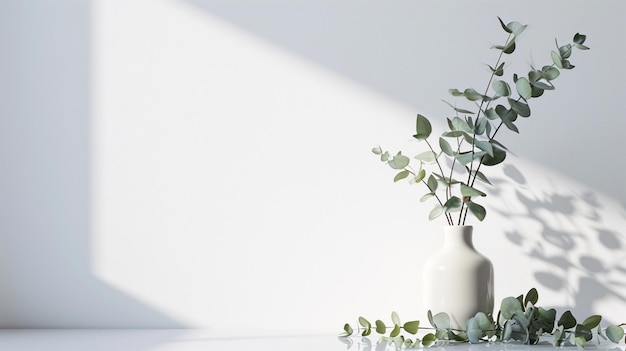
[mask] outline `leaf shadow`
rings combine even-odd
[[[502,208],[495,210],[503,217],[510,221],[513,229],[505,231],[504,237],[532,261],[542,263],[542,267],[531,274],[539,285],[555,293],[566,295],[570,302],[554,308],[571,310],[575,315],[586,316],[598,313],[597,309],[605,299],[617,300],[621,304],[626,303],[626,270],[622,264],[625,241],[624,236],[616,227],[611,227],[606,217],[615,211],[604,203],[598,195],[590,190],[576,191],[555,186],[548,190],[544,189],[538,195],[529,185],[529,180],[514,166],[509,164],[503,167],[504,178],[493,178],[498,188],[505,189],[512,187],[517,207],[523,210],[509,210]],[[533,224],[529,226],[517,226],[520,222]]]

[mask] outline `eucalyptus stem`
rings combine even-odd
[[[451,225],[453,224],[453,220],[451,214],[447,213],[445,213],[446,219],[447,217],[447,222]],[[437,165],[439,168],[442,176],[444,176],[444,172],[440,162],[439,161],[437,157],[435,160]],[[452,184],[448,183],[448,189],[446,193],[446,200],[449,200],[451,196],[451,192],[450,189],[451,185]],[[424,140],[432,152],[436,154],[435,150],[434,149],[428,140]],[[435,193],[435,196],[443,208],[444,205]],[[426,182],[428,188],[434,193],[433,189],[430,188]]]
[[[473,173],[474,162],[473,158],[475,147],[474,139],[475,139],[476,134],[474,131],[472,139],[472,160],[470,164],[467,183],[469,186],[473,186],[484,157],[485,156],[481,157],[480,162],[475,173]],[[495,70],[493,70],[490,76],[487,84],[484,91],[483,96],[487,96],[492,83],[493,79],[496,75],[497,69],[501,61],[505,51],[501,50],[499,55],[494,66]],[[463,200],[461,210],[459,216],[459,225],[464,224],[466,220],[468,208]],[[483,111],[483,106],[487,99],[483,98],[480,103],[476,117],[476,124],[480,116]],[[505,41],[505,47],[509,42],[512,34],[510,32]],[[485,108],[486,110],[489,106],[492,101],[488,101]]]
[[[539,295],[536,289],[532,288],[525,295],[505,297],[500,304],[500,309],[495,320],[492,313],[478,312],[466,321],[466,329],[452,328],[452,319],[447,312],[432,313],[428,310],[428,321],[432,327],[421,326],[420,320],[412,320],[402,324],[396,312],[391,312],[392,326],[379,319],[372,323],[364,317],[358,317],[356,332],[365,338],[374,332],[381,336],[381,340],[390,341],[410,348],[420,346],[427,347],[439,342],[462,342],[474,344],[485,342],[507,342],[516,341],[529,345],[539,344],[547,337],[551,337],[553,347],[577,346],[580,351],[591,340],[602,338],[616,344],[621,343],[626,333],[623,328],[626,323],[602,327],[602,315],[591,315],[584,319],[576,319],[569,310],[565,311],[557,318],[557,311],[553,308],[543,308],[537,305]],[[341,337],[349,337],[355,335],[355,330],[346,322]],[[424,330],[433,331],[422,336],[417,333]]]
[[[476,178],[477,175],[480,170],[481,165],[482,167],[482,162],[485,156],[482,156],[480,162],[477,167],[471,182],[471,184],[467,184],[471,187],[474,185]],[[491,137],[490,136],[489,141],[494,140],[495,136],[500,129],[501,127],[504,123],[500,122],[498,126],[495,130]],[[463,220],[463,224],[464,223],[467,215],[467,209],[466,209]]]

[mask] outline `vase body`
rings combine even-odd
[[[446,226],[444,230],[444,239],[443,246],[426,261],[423,268],[422,294],[423,298],[423,308],[431,310],[433,314],[446,311],[450,317],[453,329],[466,329],[467,320],[480,311],[488,314],[493,313],[494,304],[493,283],[494,279],[493,266],[489,259],[477,252],[472,242],[473,226]]]

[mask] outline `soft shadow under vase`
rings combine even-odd
[[[492,263],[475,249],[472,240],[473,226],[449,226],[444,228],[444,239],[443,246],[428,259],[424,265],[422,287],[423,307],[433,313],[445,312],[449,314],[453,329],[466,329],[467,320],[480,311],[489,314],[493,312],[494,302],[493,286],[494,276]]]

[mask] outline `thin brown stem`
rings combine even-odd
[[[444,173],[443,169],[440,162],[439,161],[436,157],[435,161],[437,165],[440,170],[442,178],[443,177],[445,177]],[[430,149],[435,155],[437,154],[432,146],[428,140],[424,140]],[[445,213],[445,215],[449,224],[452,225],[452,218],[450,214],[449,213]],[[450,195],[447,191],[446,196],[446,200],[449,200],[450,196]],[[430,186],[427,187],[434,193],[430,187]],[[442,207],[443,207],[443,204],[439,201]],[[448,182],[448,187],[449,189],[450,185]],[[438,198],[436,194],[434,196]]]
[[[422,180],[422,181],[430,191],[436,199],[442,208],[444,205],[439,197],[428,184],[425,180]],[[452,219],[450,215],[449,217],[449,213],[446,213],[445,216],[447,221],[449,225],[453,225]]]
[[[470,164],[468,175],[468,179],[467,184],[471,187],[474,183],[483,160],[485,156],[482,156],[478,165],[475,173],[473,172],[474,162],[473,157],[475,145],[472,141],[472,160]],[[502,49],[494,66],[483,95],[487,96],[488,91],[495,76],[496,71],[502,59],[504,52]],[[463,200],[459,217],[458,225],[465,224],[468,208]],[[484,98],[483,98],[480,103],[476,117],[476,123],[478,120],[483,110],[483,106],[486,102]],[[505,47],[508,43],[512,34],[509,34],[505,42]],[[492,101],[487,101],[487,105],[485,107],[485,111],[489,106]],[[502,124],[502,122],[494,134],[495,135]],[[490,142],[491,140],[494,138],[490,138]]]

